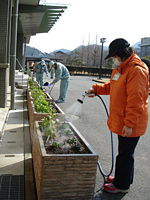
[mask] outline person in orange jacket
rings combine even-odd
[[[146,131],[148,123],[149,110],[148,107],[149,83],[149,71],[147,65],[135,54],[134,50],[126,40],[122,38],[118,38],[110,43],[109,48],[109,53],[104,60],[112,58],[114,64],[114,68],[111,77],[110,82],[102,84],[94,84],[88,92],[89,94],[106,95],[110,95],[110,99],[109,116],[107,123],[110,130],[114,133],[118,135],[118,154],[116,158],[115,172],[115,176],[110,176],[106,178],[109,183],[104,185],[104,189],[108,192],[112,193],[116,193],[120,192],[124,193],[128,192],[130,186],[133,182],[134,164],[134,152],[137,144],[140,138]]]

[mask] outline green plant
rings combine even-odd
[[[63,122],[63,123],[58,120],[56,122],[56,127],[57,131],[59,131],[60,136],[64,135],[69,136],[73,134],[73,133],[66,123],[67,122]]]
[[[41,91],[41,89],[36,86],[32,86],[31,88],[30,86],[31,92],[31,97],[35,99],[39,98],[40,99],[42,97],[46,98],[47,97],[46,94]]]
[[[71,138],[69,138],[67,139],[67,143],[68,141],[71,145],[72,143],[71,148],[76,151],[80,151],[81,150],[81,146],[79,142],[78,142],[76,137],[75,136]]]
[[[46,117],[42,119],[42,124],[41,122],[40,128],[42,128],[43,129],[45,134],[48,138],[47,137],[47,141],[50,139],[54,140],[52,139],[56,138],[55,123],[55,121],[53,120],[51,115],[47,115]]]
[[[33,81],[31,77],[28,77],[28,78],[27,82],[30,87],[34,86],[38,87],[37,83],[34,81]]]
[[[50,117],[54,117],[56,112],[58,111],[54,108],[52,103],[51,102],[47,102],[45,98],[46,97],[40,96],[38,97],[40,98],[36,98],[33,102],[35,107],[36,112],[41,113],[48,113],[52,116]]]
[[[59,120],[57,123],[57,128],[61,130],[65,130],[67,127],[66,123],[65,122],[61,123],[60,122]]]
[[[30,78],[28,81],[31,86],[30,85],[31,92],[31,96],[34,100],[33,101],[35,108],[36,112],[41,113],[49,113],[51,116],[52,117],[56,116],[53,114],[57,112],[57,111],[54,107],[52,103],[51,102],[47,102],[46,99],[47,95],[39,88],[39,86],[34,84],[34,80],[33,82]]]
[[[80,151],[81,149],[81,145],[78,143],[74,144],[70,147],[76,151]]]
[[[40,128],[44,128],[43,129],[49,125],[51,119],[52,119],[50,115],[45,116],[42,120],[41,118],[42,124],[41,122]]]
[[[55,141],[54,141],[51,146],[56,149],[61,147],[59,143]]]
[[[73,144],[77,143],[77,138],[75,136],[71,138],[69,138],[66,140],[70,143],[74,143]]]
[[[47,139],[51,139],[49,138],[53,139],[56,138],[55,125],[54,127],[53,121],[54,120],[52,120],[49,125],[45,130],[45,132],[46,136],[50,137]]]
[[[43,113],[48,113],[49,111],[49,106],[48,101],[47,103],[44,97],[40,97],[42,98],[37,98],[33,101],[35,108],[36,112]]]
[[[33,86],[33,82],[31,78],[32,77],[28,77],[27,83],[31,86],[32,84]]]

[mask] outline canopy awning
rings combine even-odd
[[[26,38],[26,42],[29,43],[30,38],[32,35],[36,35],[38,33],[45,33],[51,30],[52,28],[56,23],[62,15],[67,8],[68,8],[67,5],[54,4],[42,5],[31,4],[31,2],[36,1],[34,0],[30,0],[30,4],[27,4],[28,1],[27,0],[26,4],[20,4],[24,2],[24,0],[21,0],[19,4],[18,15],[18,33],[20,34],[24,34],[24,35]]]

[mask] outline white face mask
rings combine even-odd
[[[118,58],[114,57],[112,57],[113,63],[114,63],[116,67],[120,66],[122,62],[119,61]]]

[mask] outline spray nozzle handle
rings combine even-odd
[[[95,94],[91,93],[93,94],[89,94],[86,90],[85,92],[85,96],[91,97],[95,97]]]

